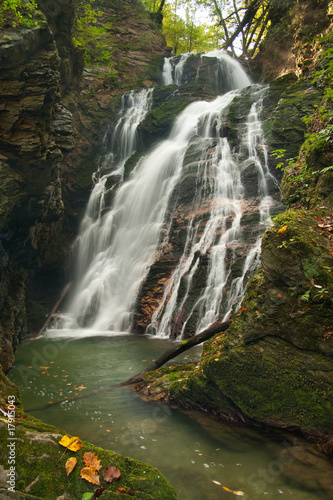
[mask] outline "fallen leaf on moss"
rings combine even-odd
[[[95,490],[94,494],[92,498],[93,499],[99,498],[102,494],[104,492],[105,488],[102,487],[100,488],[96,490]]]
[[[223,485],[219,482],[214,480],[212,480],[213,483],[217,485],[221,486]]]
[[[80,438],[78,437],[70,437],[66,435],[65,434],[59,442],[61,445],[70,450],[75,452],[81,449],[83,446],[79,441]]]
[[[80,474],[81,478],[82,478],[93,484],[98,485],[100,485],[100,481],[99,476],[97,471],[94,467],[90,466],[88,467],[83,467],[85,468],[81,469]]]
[[[286,225],[282,226],[278,231],[278,234],[284,233],[287,229],[288,227],[288,225]]]
[[[87,467],[94,467],[96,471],[99,471],[101,468],[102,467],[100,461],[96,455],[94,453],[90,452],[86,452],[83,456],[83,458],[84,462]]]
[[[72,472],[77,463],[77,461],[76,457],[70,457],[66,462],[65,466],[67,477]]]
[[[110,484],[113,480],[114,479],[119,479],[121,475],[121,474],[120,470],[116,467],[110,464],[104,469],[103,474],[103,478],[106,482],[110,482]]]
[[[119,488],[116,493],[118,495],[123,493],[126,494],[126,490],[124,488],[120,487]]]

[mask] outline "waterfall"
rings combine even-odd
[[[183,78],[185,64],[191,53],[185,53],[180,56],[176,56],[171,58],[165,58],[164,61],[162,76],[163,85],[167,85],[174,84],[179,86],[184,83]]]
[[[162,73],[162,77],[163,85],[169,85],[174,83],[173,78],[172,71],[173,73],[173,67],[171,63],[171,58],[167,57],[164,59],[164,63]]]
[[[167,337],[171,335],[174,318],[180,315],[191,291],[192,282],[198,267],[200,256],[208,255],[208,267],[205,287],[183,322],[181,333],[184,333],[188,321],[194,313],[198,315],[195,332],[198,333],[220,318],[225,319],[231,311],[239,306],[245,291],[244,285],[246,277],[253,272],[259,263],[261,237],[265,229],[260,230],[254,241],[247,245],[247,253],[240,276],[231,281],[226,299],[224,297],[225,289],[231,272],[231,268],[236,259],[235,251],[240,246],[241,222],[245,207],[243,198],[244,190],[241,180],[241,171],[249,164],[254,164],[258,173],[258,183],[259,201],[257,209],[260,223],[267,226],[271,224],[270,209],[274,202],[268,194],[268,179],[274,179],[268,169],[266,147],[257,109],[262,107],[262,90],[255,89],[253,95],[256,100],[251,106],[241,147],[246,150],[246,157],[241,163],[231,152],[228,139],[219,137],[222,133],[223,113],[238,92],[232,91],[213,101],[212,106],[216,111],[209,111],[201,115],[201,120],[204,125],[200,133],[204,144],[203,150],[209,153],[202,153],[196,174],[197,178],[202,180],[201,188],[197,190],[194,210],[198,211],[204,200],[211,199],[211,209],[208,220],[198,217],[189,220],[184,251],[165,289],[163,299],[153,315],[148,331],[157,335]],[[186,290],[182,298],[178,297],[182,279],[186,284]],[[211,150],[207,141],[210,135],[218,136],[214,145],[210,142]],[[215,176],[212,178],[212,168]]]
[[[105,199],[108,191],[108,184],[113,177],[123,176],[125,161],[136,151],[137,128],[151,107],[153,89],[137,91],[132,91],[122,97],[120,115],[112,135],[110,150],[103,158],[100,166],[94,177],[95,182],[80,229],[79,235],[75,243],[74,251],[76,268],[75,273],[76,278],[73,297],[68,312],[62,322],[66,328],[74,328],[78,326],[87,326],[97,314],[107,302],[108,289],[116,284],[113,281],[117,278],[112,257],[112,244],[117,225],[121,223],[121,209],[116,205],[114,210],[106,211]],[[104,138],[104,142],[108,142],[108,133]],[[117,199],[121,198],[121,191],[117,195]]]
[[[151,271],[175,238],[173,231],[177,218],[184,219],[184,242],[177,262],[169,277],[165,278],[160,302],[147,320],[147,332],[160,336],[180,336],[191,323],[195,323],[193,333],[201,330],[239,305],[244,293],[246,278],[258,264],[261,237],[270,219],[270,211],[273,201],[269,194],[268,182],[272,176],[269,172],[264,137],[259,118],[262,106],[263,88],[253,86],[239,64],[222,51],[202,55],[214,58],[220,68],[214,77],[218,82],[223,72],[228,91],[210,101],[191,102],[177,117],[167,138],[160,142],[139,159],[129,178],[117,184],[111,205],[108,196],[110,189],[110,179],[122,177],[126,161],[136,150],[137,127],[145,118],[152,104],[152,91],[131,92],[124,97],[119,118],[111,134],[104,136],[110,150],[104,156],[95,177],[95,183],[75,246],[76,276],[74,291],[62,324],[67,328],[85,327],[97,332],[106,331],[122,332],[131,330],[140,292]],[[242,174],[254,165],[258,180],[257,223],[249,242],[245,244],[242,238],[242,219],[246,214],[247,206]],[[239,151],[232,147],[225,133],[229,109],[236,99],[240,99],[245,91],[252,103],[241,133]],[[183,72],[189,53],[175,61],[165,60],[163,71],[163,84],[175,83],[179,85],[183,80]],[[182,207],[178,190],[188,178],[194,179],[193,194],[191,187],[190,209]],[[204,268],[205,279],[197,297],[193,297],[192,290]],[[242,270],[234,277],[232,267],[242,253]],[[179,327],[175,334],[175,322]]]
[[[220,49],[201,54],[195,80],[198,82],[199,80],[202,62],[202,58],[212,58],[216,59],[217,63],[215,71],[216,89],[218,93],[222,93],[226,90],[245,87],[251,84],[251,82],[249,78],[238,61],[229,56],[225,51]],[[184,73],[187,62],[192,53],[186,53],[179,56],[165,58],[162,73],[162,79],[163,85],[167,85],[174,84],[179,86],[185,83]]]

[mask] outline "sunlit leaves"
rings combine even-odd
[[[203,52],[217,48],[225,47],[230,49],[236,55],[242,54],[247,57],[253,57],[257,51],[260,42],[265,36],[270,25],[269,13],[271,6],[271,0],[254,0],[246,2],[238,0],[170,0],[163,6],[163,32],[166,38],[168,45],[172,47],[174,54],[189,52]],[[158,0],[141,0],[149,10],[156,12],[160,4]]]

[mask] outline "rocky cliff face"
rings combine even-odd
[[[61,135],[53,123],[57,118],[61,81],[59,70],[60,60],[53,36],[45,22],[42,28],[26,29],[6,32],[1,41],[0,52],[1,134],[2,140],[0,165],[1,185],[1,231],[4,247],[10,256],[10,260],[28,269],[35,265],[37,269],[53,264],[57,257],[46,254],[52,242],[55,226],[60,224],[64,217],[64,208],[60,176],[60,166],[63,156],[63,146],[58,139]],[[11,322],[9,335],[7,323],[7,351],[9,355],[7,363],[2,359],[4,369],[8,369],[13,358],[9,348],[9,336],[15,337],[19,331],[25,329],[23,315],[20,322],[19,318]],[[12,312],[3,310],[3,315],[14,317],[17,306],[13,300]],[[18,288],[21,282],[21,302],[25,294],[24,279],[14,284]],[[6,267],[8,271],[13,264]],[[17,278],[13,275],[14,283]]]
[[[107,43],[114,47],[116,40],[120,47],[114,53],[114,62],[118,72],[116,77],[110,80],[100,77],[105,69],[96,65],[82,76],[84,49],[73,45],[73,37],[76,33],[76,14],[74,0],[54,4],[56,9],[44,2],[39,2],[45,17],[39,15],[39,25],[29,28],[4,26],[0,40],[0,168],[1,190],[0,227],[3,246],[1,272],[6,274],[0,294],[1,316],[7,320],[1,323],[2,367],[7,371],[13,360],[13,348],[22,332],[38,330],[63,286],[70,249],[83,208],[89,195],[97,152],[101,140],[100,127],[109,120],[111,111],[119,104],[119,96],[127,86],[132,87],[149,74],[150,64],[164,53],[164,42],[156,27],[146,16],[142,8],[136,3],[113,4],[100,2],[100,6],[105,8],[103,22],[106,17],[117,20]],[[152,51],[137,46],[137,40],[151,34],[155,47]],[[126,41],[134,44],[136,53],[127,58]],[[127,25],[136,21],[141,20],[133,29]],[[139,64],[134,58],[137,53]]]
[[[179,283],[176,270],[191,255],[191,247],[205,231],[216,201],[212,195],[217,161],[215,154],[218,142],[217,138],[201,138],[198,132],[190,144],[184,158],[182,172],[170,200],[167,218],[170,222],[166,243],[162,245],[139,293],[134,318],[134,331],[138,333],[153,332],[156,325],[151,324],[153,314],[158,310],[167,309],[172,301],[165,298],[165,291],[169,283],[176,279],[168,293],[173,295],[179,285],[174,308],[177,312],[168,326],[168,332],[162,332],[176,338],[181,335],[186,324],[184,335],[188,337],[194,336],[200,317],[200,298],[205,290],[209,269],[211,247],[207,252],[197,244],[197,250],[193,255],[191,264],[186,272],[180,271]],[[247,149],[242,142],[246,133],[246,123],[252,106],[258,97],[255,89],[245,89],[234,99],[221,118],[223,125],[223,135],[228,141],[233,152],[237,152],[233,159],[240,167],[242,188],[244,192],[240,230],[242,237],[238,239],[236,246],[229,245],[225,259],[227,268],[224,296],[228,297],[234,280],[241,276],[245,260],[261,229],[258,217],[259,181],[259,174],[255,164],[247,162]],[[171,86],[154,90],[154,106],[140,127],[140,132],[143,143],[166,137],[178,113],[191,102],[202,99],[213,100],[216,96],[216,76],[219,66],[217,59],[192,56],[186,62],[182,79],[189,82],[177,87]],[[272,177],[268,177],[268,191],[274,200],[272,204],[272,214],[282,209],[279,199],[278,183]],[[221,232],[226,231],[233,219],[233,213],[231,208],[227,225]],[[192,241],[187,242],[188,234],[192,230]],[[278,97],[272,95],[266,98],[273,100]],[[191,283],[189,291],[187,282]],[[221,277],[224,270],[220,269]]]

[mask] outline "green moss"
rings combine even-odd
[[[179,381],[188,377],[195,369],[195,365],[191,364],[174,364],[148,373],[144,375],[144,379],[147,384],[153,384],[159,387],[167,388],[169,385],[175,381]]]
[[[211,357],[203,364],[203,369],[208,381],[213,380],[218,386],[221,392],[238,406],[245,415],[260,421],[269,423],[274,421],[282,426],[297,426],[304,429],[317,429],[323,431],[333,431],[333,424],[330,416],[333,409],[333,393],[331,383],[333,375],[333,370],[329,359],[318,353],[309,354],[303,351],[295,349],[283,340],[267,338],[254,344],[248,345],[243,344],[233,345],[231,349],[222,349],[217,361]]]
[[[309,83],[304,78],[290,85],[289,85],[282,94],[276,107],[264,124],[264,130],[272,150],[281,149],[286,150],[285,165],[287,164],[286,159],[296,157],[304,140],[306,130],[306,126],[303,120],[303,116],[311,116],[319,103],[322,95],[314,88],[309,88]],[[279,92],[273,87],[272,92]],[[289,82],[283,81],[283,85]]]
[[[100,460],[103,468],[110,464],[117,466],[121,472],[121,478],[113,483],[106,483],[101,478],[101,484],[105,489],[101,498],[109,499],[118,498],[117,491],[119,487],[136,491],[133,497],[142,500],[157,499],[166,500],[178,498],[174,491],[157,469],[149,465],[97,447],[90,443],[81,441],[83,448],[75,453],[67,450],[63,458],[61,458],[65,449],[58,442],[65,433],[57,428],[44,423],[37,419],[24,413],[18,388],[0,371],[0,403],[4,410],[9,396],[14,396],[16,411],[15,440],[16,469],[17,473],[16,490],[24,492],[29,486],[29,494],[33,498],[42,498],[46,500],[52,500],[66,493],[71,498],[81,500],[83,493],[95,491],[97,487],[80,478],[80,470],[84,467],[83,454],[90,451],[96,454]],[[0,463],[5,470],[9,470],[8,457],[8,432],[7,419],[1,414],[0,423]],[[71,456],[76,456],[78,463],[73,472],[67,477],[65,469],[65,462]]]
[[[250,278],[241,308],[232,315],[229,330],[205,343],[200,366],[185,379],[173,382],[169,388],[171,399],[180,405],[191,405],[208,408],[225,418],[246,419],[280,427],[299,428],[305,433],[333,433],[331,418],[333,402],[333,367],[331,359],[333,352],[333,314],[332,309],[333,291],[332,260],[328,235],[323,229],[326,220],[330,220],[329,210],[321,208],[312,211],[302,210],[290,210],[275,217],[275,225],[265,234],[262,244],[262,267]]]

